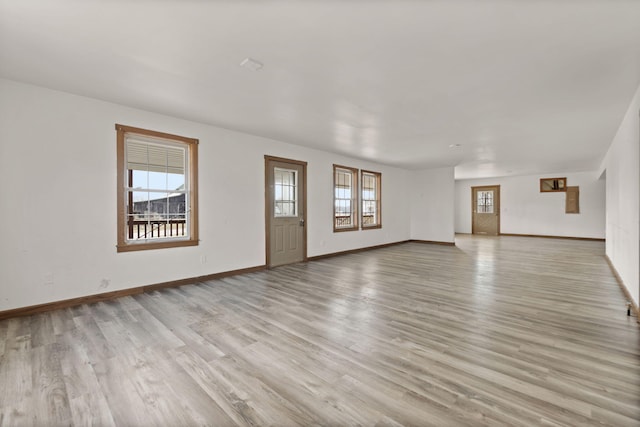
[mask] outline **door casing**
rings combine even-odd
[[[302,250],[302,257],[301,261],[307,261],[307,166],[307,162],[272,156],[265,155],[265,242],[266,264],[267,268],[272,268],[271,240],[273,237],[271,231],[273,214],[272,216],[271,199],[272,195],[270,185],[270,175],[274,168],[273,164],[276,163],[282,164],[283,163],[291,165],[293,167],[302,167],[302,185],[297,189],[302,192],[298,197],[299,208],[302,212],[303,229]]]
[[[476,196],[477,191],[483,191],[494,190],[494,213],[486,215],[492,215],[495,217],[496,225],[496,233],[482,233],[480,234],[493,235],[500,235],[500,185],[490,185],[488,186],[483,186],[471,187],[471,205],[472,227],[472,234],[478,234],[478,227],[476,223],[477,219],[476,204],[477,199]]]

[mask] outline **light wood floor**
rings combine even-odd
[[[604,243],[514,237],[482,238],[459,236],[456,247],[411,243],[137,296],[0,322],[0,425],[217,425],[368,425],[391,426],[519,425],[640,426],[640,329],[634,318],[626,317],[625,300],[603,257]]]

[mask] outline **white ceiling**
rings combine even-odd
[[[407,168],[456,167],[456,178],[466,178],[597,169],[640,82],[640,0],[463,1],[265,0],[208,1],[204,0],[0,0],[0,76],[12,79],[320,149]],[[239,65],[247,56],[264,63],[264,68],[254,72]]]

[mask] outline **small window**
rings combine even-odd
[[[477,213],[493,213],[494,204],[493,197],[494,191],[477,191]]]
[[[298,206],[297,193],[296,189],[298,184],[297,179],[297,170],[292,170],[279,168],[275,167],[274,170],[274,217],[296,217],[298,214]]]
[[[357,169],[342,166],[334,165],[334,232],[341,231],[352,231],[358,229],[357,200],[357,191],[358,185],[357,181],[358,171]]]
[[[540,179],[540,192],[565,192],[567,188],[567,181],[566,176],[562,178],[544,178]]]
[[[362,205],[361,214],[361,219],[362,229],[380,228],[382,226],[381,219],[381,173],[366,171],[362,170],[361,173],[361,201]]]
[[[198,140],[164,133],[120,125],[116,125],[117,135],[118,181],[118,252],[185,246],[193,246],[198,244],[197,204],[197,150]]]

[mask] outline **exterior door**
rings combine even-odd
[[[266,201],[265,205],[266,213],[266,267],[271,267],[303,261],[307,259],[306,239],[306,162],[285,159],[265,156],[265,179],[266,187],[265,191]]]
[[[500,186],[483,186],[481,187],[472,187],[472,234],[496,235],[500,235]]]

